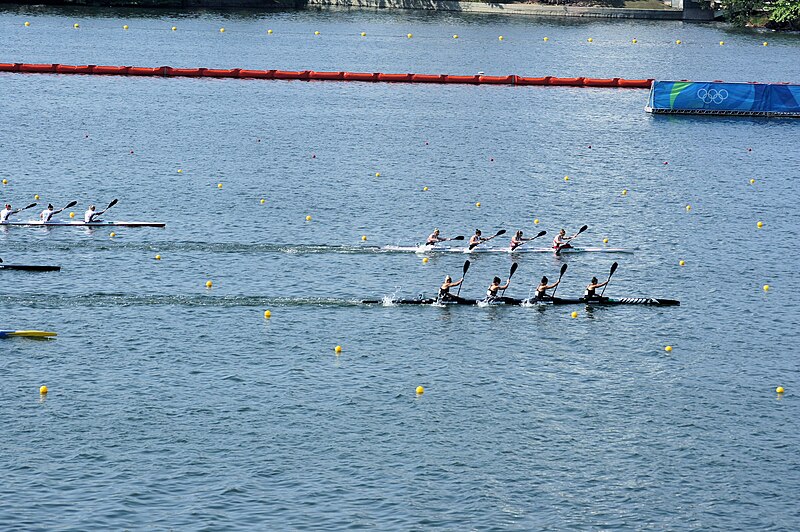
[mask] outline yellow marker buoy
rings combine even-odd
[[[129,26],[127,25],[123,25],[123,30],[128,30],[129,28]]]
[[[177,172],[178,174],[179,172],[179,174],[183,172],[183,171],[182,169],[178,169]]]
[[[108,235],[112,238],[114,238],[116,235],[116,233],[114,232],[112,232]]]
[[[413,36],[413,34],[409,33],[407,35],[408,40],[409,38],[410,40]]]
[[[691,211],[691,205],[686,205],[685,209],[687,212]]]
[[[270,310],[266,310],[264,313],[264,318],[267,319],[271,318],[271,312]]]
[[[539,223],[539,219],[537,218],[535,219],[534,219],[533,223],[536,225],[540,224]]]
[[[161,260],[161,256],[162,255],[158,254],[154,256],[155,260],[159,261]]]
[[[74,212],[70,212],[69,215],[70,218],[74,218],[75,217],[75,213]]]
[[[205,282],[205,287],[209,289],[212,288],[213,284],[211,280],[209,280]]]
[[[764,291],[766,292],[770,290],[770,285],[766,284],[762,286],[763,290]]]
[[[503,41],[504,40],[504,36],[500,35],[498,38],[499,41]]]
[[[8,180],[7,179],[3,179],[2,182],[3,185],[7,185],[8,184]]]
[[[305,218],[306,221],[308,222],[312,221],[312,217],[311,215],[307,215]]]
[[[778,386],[775,391],[780,394],[784,393],[785,390],[784,389],[782,386]]]
[[[273,32],[273,30],[272,29],[268,29],[267,32],[268,34],[272,34]]]
[[[218,189],[222,189],[223,188],[223,184],[222,183],[218,183],[217,187]]]
[[[341,353],[342,349],[342,346],[340,345],[336,345],[338,346],[335,346],[334,350],[337,354]]]
[[[565,182],[568,182],[570,178],[568,177],[570,176],[565,176],[564,179]]]
[[[633,38],[635,39],[632,39],[632,44],[637,44],[638,40],[637,42],[637,39]]]
[[[546,42],[549,41],[549,37],[544,37],[543,40],[544,41]]]
[[[224,28],[220,28],[219,31],[220,33],[224,33],[225,32],[225,28],[223,27]]]
[[[588,38],[587,41],[588,42],[590,43],[594,41],[593,40],[592,38]]]
[[[768,41],[767,43],[766,41],[761,44],[764,46],[768,46]]]
[[[456,34],[454,34],[453,37],[453,39],[458,39],[458,35]]]
[[[421,190],[426,191],[427,191],[430,189],[426,186]]]
[[[605,244],[607,244],[609,240],[607,237],[605,238],[603,238],[602,242]]]
[[[80,27],[78,23],[74,23],[73,27],[76,29],[78,29]]]
[[[677,40],[674,42],[678,45],[682,44],[682,41],[681,40]]]
[[[361,240],[363,241],[367,241],[367,237],[366,235],[362,235]]]
[[[763,228],[763,224],[764,225],[762,221],[758,221],[756,225],[758,226],[756,227],[760,229]]]
[[[627,189],[623,189],[621,193],[624,197],[625,196],[628,194],[628,190]]]
[[[422,259],[422,263],[424,264],[427,264],[429,260],[429,259],[430,258],[426,257]]]
[[[573,311],[571,314],[572,319],[573,318],[577,318],[578,317],[578,313],[577,311]]]
[[[752,177],[749,181],[749,182],[751,185],[755,184],[755,179],[752,179]]]
[[[40,197],[37,193],[35,196],[34,194],[34,199],[37,200],[41,199],[40,198]]]
[[[424,388],[423,386],[420,386],[416,387],[416,394],[418,395],[422,395],[424,392]]]
[[[27,20],[24,24],[24,26],[28,27],[30,26],[30,22],[28,21]]]
[[[668,345],[663,349],[667,352],[671,352],[673,350],[672,346]]]
[[[263,204],[261,205],[265,204],[265,199],[261,198],[263,199],[260,199],[260,204]]]
[[[679,266],[685,266],[685,261],[683,260],[679,260]]]
[[[172,26],[171,29],[172,31],[176,31],[177,29],[177,27],[176,26]]]
[[[479,208],[481,205],[481,203],[479,202],[477,202],[476,201],[475,206]]]
[[[316,36],[320,35],[320,32],[319,31],[315,31],[314,34],[314,35],[318,35]]]
[[[722,46],[726,43],[723,41],[721,41],[719,42],[720,46]]]
[[[361,32],[360,36],[362,37],[366,37],[366,32]]]
[[[375,177],[379,177],[381,176],[380,172],[376,172],[375,175]]]
[[[40,387],[39,391],[41,395],[45,395],[48,393],[48,389],[47,386],[44,385]]]

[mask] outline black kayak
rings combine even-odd
[[[54,271],[58,271],[62,268],[60,266],[44,265],[26,265],[4,264],[0,264],[0,270],[9,270],[28,271],[41,272]]]
[[[606,297],[588,300],[581,298],[555,298],[546,300],[521,299],[506,297],[499,297],[490,301],[459,298],[442,301],[432,298],[405,299],[393,300],[390,304],[403,305],[466,305],[470,306],[483,305],[520,305],[524,304],[535,305],[577,305],[600,306],[631,305],[664,306],[680,306],[679,300],[656,298],[614,298]],[[362,300],[363,304],[384,304],[385,300]]]

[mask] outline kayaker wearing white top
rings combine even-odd
[[[41,212],[39,216],[40,220],[44,222],[45,223],[49,222],[52,217],[55,213],[54,208],[52,204],[48,204],[47,208]]]
[[[7,222],[10,216],[19,212],[19,210],[13,211],[11,204],[6,204],[4,209],[0,213],[0,223],[4,223]]]
[[[94,218],[98,213],[96,213],[96,209],[95,205],[90,205],[87,211],[85,212],[84,217],[84,222],[86,223],[90,223],[95,221]]]

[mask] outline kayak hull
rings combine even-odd
[[[30,220],[31,221],[3,222],[0,225],[5,226],[43,227],[87,227],[91,228],[112,227],[165,227],[166,223],[156,222],[117,221],[109,221],[91,222],[87,223],[82,221],[53,221],[45,223],[40,221]]]
[[[401,299],[392,301],[378,300],[365,300],[361,303],[368,304],[407,305],[424,305],[439,306],[462,305],[468,306],[519,305],[531,306],[546,305],[575,305],[598,306],[638,305],[651,306],[680,306],[679,300],[656,298],[609,298],[595,299],[587,301],[582,298],[556,298],[548,300],[521,299],[506,297],[502,297],[491,301],[468,299],[449,300],[441,302],[431,298],[413,299]]]
[[[420,245],[418,246],[382,246],[381,250],[389,252],[405,252],[422,254],[431,253],[462,253],[466,254],[479,253],[506,253],[510,254],[523,253],[555,253],[554,248],[531,248],[523,246],[512,251],[509,247],[477,247],[473,250],[463,247],[441,247]],[[634,249],[601,247],[574,247],[560,250],[560,254],[569,253],[634,253]]]
[[[5,338],[17,337],[38,338],[46,338],[58,336],[56,332],[33,330],[22,330],[16,331],[4,330],[0,330],[0,339]]]
[[[5,264],[0,264],[0,270],[11,270],[24,271],[39,272],[58,271],[62,268],[60,266],[50,265],[27,265]]]

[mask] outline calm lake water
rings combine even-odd
[[[7,263],[61,264],[60,274],[0,271],[1,329],[54,329],[55,341],[3,340],[0,361],[0,528],[5,529],[701,529],[798,529],[800,474],[797,337],[800,330],[798,227],[799,121],[650,116],[643,111],[648,91],[636,90],[215,80],[0,74],[2,202],[79,203],[74,212],[120,198],[105,219],[165,221],[167,228],[106,230],[7,228],[0,231],[0,257]],[[501,74],[749,81],[800,81],[800,37],[679,23],[519,18],[407,12],[153,12],[5,8],[0,13],[0,62]],[[417,243],[438,226],[446,236],[520,229],[572,232],[587,223],[581,245],[636,248],[632,255],[476,254],[460,294],[480,298],[493,275],[507,276],[512,260],[521,264],[506,295],[526,297],[541,274],[555,278],[563,262],[570,264],[558,295],[578,296],[592,274],[604,279],[613,260],[620,265],[605,295],[666,297],[682,300],[679,308],[449,308],[364,306],[358,300],[434,293],[445,274],[459,276],[465,256],[382,252],[377,246]]]

